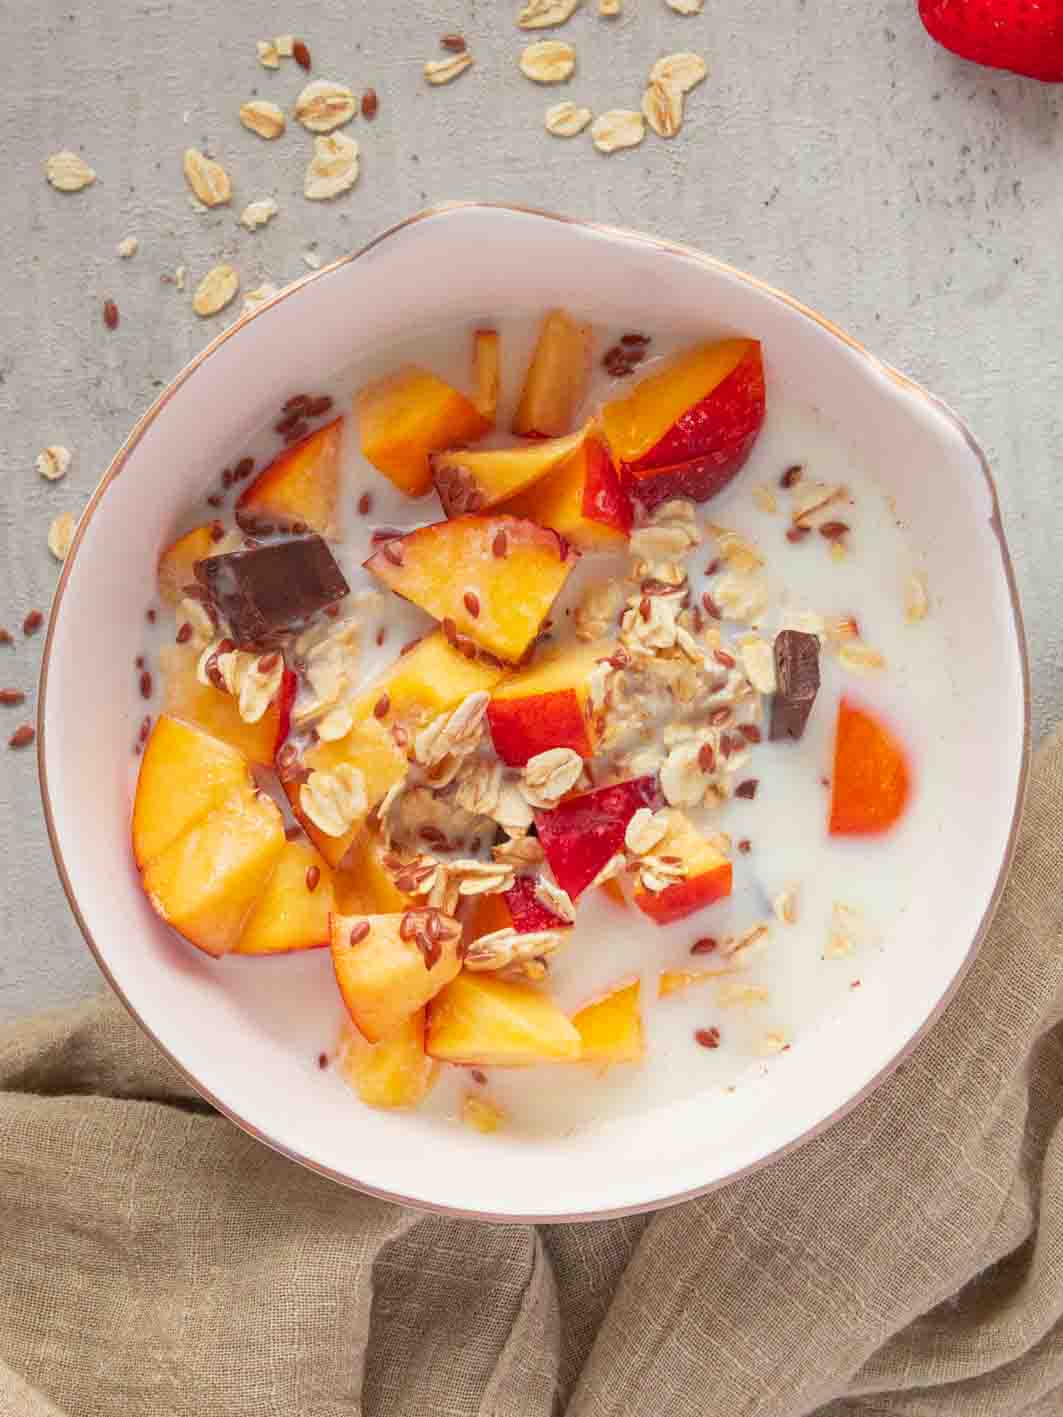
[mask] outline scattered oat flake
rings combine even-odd
[[[207,157],[198,149],[190,148],[185,151],[183,159],[183,169],[186,180],[195,197],[205,206],[212,207],[228,203],[231,198],[231,184],[227,173],[220,163]]]
[[[307,130],[318,133],[327,133],[352,120],[357,112],[357,101],[351,89],[333,81],[321,79],[309,82],[302,90],[295,103],[294,116]]]
[[[703,7],[703,0],[664,0],[669,8],[679,15],[690,16],[700,13]]]
[[[322,263],[321,258],[316,251],[308,249],[303,251],[302,256],[302,260],[307,267],[313,270],[320,270]]]
[[[286,120],[283,112],[275,103],[257,99],[243,103],[239,110],[240,120],[244,127],[265,139],[272,140],[282,136],[286,127]]]
[[[651,129],[659,136],[667,139],[675,136],[681,128],[683,119],[683,92],[676,87],[658,80],[650,83],[644,91],[641,103],[642,111]]]
[[[96,181],[96,173],[78,154],[68,150],[63,150],[50,156],[45,163],[45,171],[47,180],[57,191],[74,192],[82,190]]]
[[[304,196],[309,200],[319,201],[331,199],[352,188],[359,178],[359,148],[357,142],[343,134],[336,133],[328,136],[318,136],[314,142],[314,155],[307,167],[304,182]]]
[[[495,1132],[504,1120],[504,1113],[498,1106],[486,1098],[470,1095],[465,1098],[462,1105],[462,1121],[481,1133],[488,1134]]]
[[[887,661],[883,655],[869,646],[860,642],[844,643],[838,653],[839,663],[849,671],[857,673],[873,673],[886,669]]]
[[[450,83],[468,69],[473,63],[473,56],[466,51],[452,55],[446,59],[426,62],[423,69],[425,79],[431,86],[440,86]]]
[[[241,225],[251,232],[267,224],[277,214],[279,209],[275,199],[270,197],[257,200],[247,205],[242,212],[239,219]]]
[[[277,53],[280,58],[292,58],[294,55],[296,40],[294,34],[287,34],[276,37],[273,42]]]
[[[217,314],[233,300],[239,290],[240,280],[238,273],[234,267],[228,264],[220,264],[209,271],[199,283],[193,297],[193,309],[198,316],[206,318]]]
[[[528,78],[536,83],[549,84],[563,82],[571,76],[576,67],[576,51],[571,45],[559,40],[544,40],[528,45],[521,54],[519,61],[520,70]]]
[[[607,18],[613,18],[621,15],[622,5],[622,0],[599,0],[598,7],[598,12],[600,16]]]
[[[116,248],[118,256],[123,259],[129,259],[133,257],[139,248],[139,242],[137,237],[133,236],[128,236],[118,243]]]
[[[548,108],[545,115],[545,126],[548,132],[557,137],[572,137],[578,135],[592,120],[592,111],[586,107],[580,107],[568,100]]]
[[[594,120],[590,130],[595,147],[604,154],[634,147],[641,143],[645,136],[645,125],[641,114],[632,110],[614,109],[607,111]]]
[[[53,520],[48,531],[47,542],[49,549],[58,561],[63,561],[68,553],[74,536],[76,525],[74,517],[68,512],[63,512]]]
[[[691,52],[677,52],[661,57],[651,68],[649,76],[650,83],[659,82],[686,94],[704,80],[708,72],[706,62],[698,55]]]
[[[276,42],[271,40],[258,40],[256,46],[258,59],[263,66],[270,69],[278,69],[280,56]]]
[[[927,583],[925,575],[920,572],[914,572],[906,579],[904,600],[905,608],[905,618],[908,623],[916,623],[926,618],[929,608]]]
[[[244,313],[254,310],[278,293],[279,288],[270,282],[266,282],[246,293],[243,304]]]
[[[180,266],[176,268],[174,278],[175,287],[178,292],[184,292],[186,284],[187,270],[186,266]]]
[[[36,461],[37,470],[44,479],[51,481],[57,481],[64,477],[70,466],[72,459],[72,454],[69,449],[61,445],[49,445],[38,454]]]
[[[797,900],[796,891],[792,888],[788,888],[779,893],[772,902],[773,913],[780,923],[791,925],[795,924],[797,919]]]
[[[527,0],[519,13],[517,23],[520,28],[530,30],[558,26],[566,22],[579,7],[581,0]]]

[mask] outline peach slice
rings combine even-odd
[[[234,954],[262,956],[325,947],[330,941],[330,918],[333,908],[333,879],[331,870],[311,844],[297,840],[287,842],[233,949]]]
[[[410,497],[423,495],[431,487],[430,453],[476,440],[489,430],[491,424],[463,394],[429,372],[412,365],[366,387],[356,398],[362,451],[368,461]]]
[[[627,824],[640,807],[656,808],[662,804],[656,776],[648,775],[595,789],[569,797],[550,810],[535,811],[535,819],[538,835],[557,883],[575,900],[591,883],[615,854],[622,851]]]
[[[572,1016],[572,1022],[581,1037],[580,1061],[604,1064],[642,1061],[645,1051],[640,1005],[640,980],[636,978],[616,986],[602,997],[583,1007]]]
[[[286,843],[281,815],[275,804],[248,784],[239,786],[222,802],[150,861],[143,874],[143,886],[155,911],[190,942],[217,958],[229,952],[239,940],[246,920],[264,888]]]
[[[473,402],[480,415],[494,425],[497,415],[501,378],[500,341],[498,332],[493,329],[479,329],[474,332],[473,355],[473,377],[474,389]]]
[[[242,492],[235,505],[235,518],[240,527],[252,534],[267,525],[299,534],[311,529],[326,537],[335,536],[343,420],[341,416],[283,450]]]
[[[580,1034],[561,1010],[545,995],[532,988],[485,975],[462,972],[429,1004],[426,1043],[426,1052],[441,1061],[475,1066],[527,1066],[539,1063],[572,1061],[580,1055]]]
[[[157,857],[201,818],[227,798],[235,788],[252,786],[246,759],[237,749],[191,725],[162,713],[153,728],[142,757],[137,781],[132,822],[132,841],[135,860],[141,868]]]
[[[343,1076],[364,1104],[379,1109],[409,1109],[418,1106],[432,1088],[438,1074],[438,1065],[424,1052],[425,1012],[423,1008],[412,1013],[390,1034],[377,1043],[369,1043],[351,1023],[346,1024],[341,1035],[338,1064]]]
[[[632,506],[607,449],[598,438],[589,437],[561,466],[528,489],[505,503],[506,513],[529,518],[556,531],[582,550],[610,549],[622,544],[630,534],[633,518]]]
[[[760,345],[753,340],[735,339],[697,347],[640,381],[629,396],[604,406],[602,424],[624,485],[631,496],[649,510],[669,498],[686,497],[703,503],[728,484],[745,463],[763,424],[765,409],[765,387]]]
[[[335,873],[334,880],[337,910],[344,914],[390,914],[404,911],[417,905],[415,898],[406,895],[396,887],[392,876],[385,868],[382,860],[388,849],[378,832],[367,828],[357,840],[349,854],[343,871]]]
[[[655,893],[636,883],[633,903],[660,926],[683,918],[731,894],[732,885],[732,864],[721,852],[711,845],[682,813],[674,810],[670,814],[670,825],[665,837],[654,849],[654,855],[678,857],[686,867],[687,877]]]
[[[592,333],[590,325],[578,322],[562,309],[553,309],[545,316],[525,381],[511,430],[518,435],[533,437],[556,437],[569,431],[586,396],[590,380],[591,367]]]
[[[218,548],[215,540],[213,524],[205,524],[197,527],[180,537],[162,552],[158,561],[157,578],[160,596],[167,605],[176,606],[182,597],[186,587],[197,585],[193,567],[196,562],[216,554]]]
[[[904,749],[880,720],[848,698],[843,698],[839,707],[835,744],[829,829],[831,835],[864,835],[881,834],[895,825],[908,805],[911,788],[910,774]]]
[[[296,679],[291,670],[285,670],[278,693],[257,723],[246,723],[240,715],[236,698],[224,691],[200,682],[196,673],[199,652],[187,644],[165,646],[160,653],[163,710],[169,715],[195,724],[216,738],[230,744],[255,764],[270,766],[289,732],[291,707],[296,691]]]
[[[615,646],[609,643],[577,644],[550,649],[494,689],[486,712],[495,750],[507,765],[524,766],[532,756],[553,748],[570,748],[586,759],[594,754],[596,735],[589,704],[590,678],[598,663],[614,654]]]
[[[331,941],[332,961],[339,989],[352,1020],[364,1037],[374,1044],[387,1037],[454,979],[461,969],[459,954],[460,932],[437,941],[438,957],[430,964],[414,938],[404,939],[404,912],[384,915],[332,916]]]
[[[519,661],[533,642],[574,565],[577,554],[553,532],[525,520],[504,516],[482,517],[469,516],[424,527],[385,543],[364,565],[386,585],[442,622],[448,639],[467,638],[501,660]]]
[[[386,694],[387,710],[380,715],[385,723],[403,720],[410,716],[434,716],[455,707],[472,693],[491,690],[507,672],[501,665],[487,663],[475,657],[471,658],[452,645],[440,630],[432,632],[399,657],[371,687],[360,695],[351,709],[356,719],[370,716]]]
[[[483,511],[507,500],[551,474],[579,449],[585,437],[585,429],[565,437],[541,441],[531,445],[487,450],[461,450],[435,453],[431,459],[433,481],[444,511],[449,518]]]

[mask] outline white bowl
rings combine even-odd
[[[104,974],[139,1023],[204,1096],[246,1130],[294,1159],[349,1185],[415,1205],[502,1219],[587,1218],[656,1207],[705,1191],[802,1143],[868,1094],[940,1012],[968,965],[990,918],[1009,862],[1025,781],[1028,752],[1028,695],[1023,629],[992,481],[983,454],[953,413],[814,313],[754,279],[687,248],[626,232],[510,208],[458,204],[413,217],[356,254],[303,279],[224,332],[180,374],[136,426],[89,503],[55,597],[44,656],[39,713],[40,778],[53,850],[72,908]],[[342,368],[360,343],[393,341],[413,325],[538,312],[567,303],[616,327],[653,327],[695,340],[709,331],[740,331],[764,342],[769,383],[821,408],[860,451],[926,554],[964,710],[953,726],[967,771],[950,784],[949,833],[927,846],[937,859],[934,891],[912,901],[905,941],[886,951],[875,989],[855,992],[844,1011],[721,1106],[696,1097],[569,1138],[483,1137],[462,1127],[369,1111],[355,1102],[339,1079],[315,1066],[337,1008],[327,955],[223,969],[174,937],[147,906],[129,850],[130,749],[144,705],[136,696],[131,662],[154,589],[156,554],[177,516],[290,393]]]

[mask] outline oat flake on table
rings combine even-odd
[[[332,199],[355,185],[359,174],[359,147],[357,142],[343,134],[335,133],[328,136],[318,136],[314,142],[314,155],[307,167],[304,182],[304,196],[309,200],[319,201]]]
[[[607,154],[636,146],[642,142],[645,136],[645,125],[641,113],[632,110],[614,109],[601,114],[594,120],[590,130],[595,147],[601,152]]]
[[[349,88],[331,80],[320,79],[309,82],[299,94],[294,107],[294,116],[309,131],[317,133],[327,133],[353,120],[357,110],[357,101]]]
[[[222,165],[193,147],[185,151],[183,158],[183,170],[187,183],[197,200],[208,208],[228,203],[231,198],[231,185],[229,177]]]
[[[283,111],[274,103],[257,99],[243,103],[239,110],[240,120],[244,127],[267,140],[276,140],[286,131],[286,121]]]
[[[277,214],[279,209],[275,200],[271,197],[252,202],[245,207],[239,218],[240,224],[250,231],[255,230],[267,224]]]
[[[47,543],[50,551],[60,562],[64,560],[71,546],[76,528],[76,521],[70,512],[63,512],[53,520],[48,531]]]
[[[193,308],[196,314],[205,318],[218,313],[230,303],[238,292],[240,283],[239,275],[234,267],[228,264],[220,264],[207,272],[198,285],[193,297]]]
[[[581,0],[527,0],[518,16],[518,27],[527,30],[555,27],[565,23],[579,7]]]
[[[116,248],[118,256],[123,259],[130,259],[136,254],[139,248],[139,242],[137,237],[133,236],[128,236],[120,241]]]
[[[574,47],[560,40],[544,40],[528,45],[520,56],[519,65],[522,73],[533,82],[551,84],[562,82],[570,78],[576,67],[576,53]]]
[[[683,117],[683,93],[673,86],[657,80],[650,83],[644,92],[641,103],[642,112],[651,129],[659,136],[667,139],[677,135],[682,125]]]
[[[96,181],[96,173],[79,155],[69,150],[63,150],[50,156],[45,163],[45,171],[47,180],[56,190],[70,193],[82,190]]]
[[[668,7],[676,13],[685,16],[691,16],[700,13],[703,7],[704,0],[664,0]]]
[[[555,136],[566,138],[576,136],[592,121],[592,111],[586,107],[580,107],[568,100],[548,108],[545,115],[545,126],[548,132]]]
[[[650,70],[649,79],[651,83],[658,82],[671,86],[684,95],[694,88],[706,78],[708,72],[707,63],[698,55],[691,52],[678,52],[664,56],[656,61]]]
[[[72,452],[63,445],[48,445],[38,455],[36,461],[37,470],[44,479],[51,481],[57,481],[64,477],[69,469],[72,459]]]
[[[423,67],[424,78],[431,86],[440,86],[450,83],[471,67],[474,61],[472,56],[467,50],[444,59],[426,62]]]
[[[613,18],[621,15],[622,5],[622,0],[599,0],[598,8],[598,12],[601,17],[608,18]]]

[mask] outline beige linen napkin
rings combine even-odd
[[[407,1212],[319,1179],[249,1139],[190,1093],[116,1004],[106,999],[22,1023],[0,1040],[0,1413],[21,1417],[154,1417],[155,1413],[202,1417],[398,1417],[663,1417],[767,1414],[1056,1417],[1063,1412],[1063,891],[1063,736],[1041,751],[1013,875],[992,931],[962,989],[936,1027],[880,1090],[828,1133],[756,1176],[654,1217],[560,1227],[493,1227]]]

